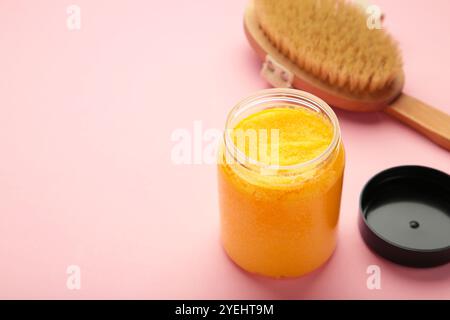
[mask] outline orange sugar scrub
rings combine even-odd
[[[319,267],[330,257],[335,248],[344,168],[344,153],[337,119],[333,112],[322,100],[303,92],[290,89],[273,89],[263,91],[243,101],[234,108],[228,119],[227,128],[219,157],[219,192],[221,223],[221,238],[226,252],[235,263],[247,271],[273,277],[293,277],[302,275]],[[257,131],[257,143],[242,143],[242,134],[247,133],[245,141],[249,142]]]
[[[291,108],[288,105],[286,108],[278,107],[263,110],[249,116],[240,121],[231,131],[233,139],[240,151],[251,157],[249,143],[245,144],[246,149],[236,143],[238,136],[236,132],[246,133],[249,129],[257,132],[262,129],[269,133],[278,129],[278,138],[279,150],[277,159],[269,158],[263,159],[261,154],[257,153],[257,160],[270,164],[277,162],[282,166],[293,165],[305,162],[315,158],[325,151],[330,144],[333,137],[333,127],[327,118],[309,109]],[[268,133],[267,144],[267,150],[271,150],[271,135]],[[267,152],[268,155],[276,157],[277,155]]]

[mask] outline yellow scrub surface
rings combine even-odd
[[[237,163],[227,163],[224,159],[224,146],[222,146],[219,167],[219,194],[221,213],[221,236],[225,250],[233,261],[247,271],[274,277],[293,277],[302,275],[319,267],[331,256],[336,244],[336,232],[339,213],[344,167],[344,153],[343,148],[340,143],[327,159],[312,167],[282,175],[265,175],[248,169]],[[283,107],[278,107],[257,112],[240,121],[232,130],[231,136],[238,149],[248,156],[254,155],[247,145],[242,146],[237,143],[238,132],[249,130],[258,131],[262,129],[269,131],[265,149],[271,150],[270,130],[278,130],[278,158],[258,156],[256,160],[268,164],[277,163],[282,166],[302,164],[319,156],[329,147],[333,138],[333,127],[329,120],[320,114],[305,108],[298,109]]]
[[[250,130],[257,132],[262,129],[268,131],[267,140],[268,144],[267,149],[270,150],[272,141],[270,133],[274,130],[278,130],[279,134],[279,165],[285,166],[299,164],[315,158],[325,151],[332,141],[333,135],[333,129],[328,119],[321,115],[308,109],[278,108],[273,108],[258,112],[244,119],[233,128],[232,135],[236,143],[238,136],[235,132],[247,132]],[[248,156],[250,156],[249,144],[245,144],[246,148],[239,148]],[[268,159],[265,163],[272,164],[274,159]],[[256,160],[262,160],[260,156]]]

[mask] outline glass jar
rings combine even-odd
[[[229,256],[237,265],[250,272],[273,277],[295,277],[311,272],[327,261],[334,251],[336,244],[345,159],[338,120],[331,108],[322,100],[308,93],[292,89],[271,89],[261,91],[237,104],[230,113],[227,120],[223,141],[220,147],[218,169],[221,235],[223,246]],[[332,127],[333,135],[331,143],[320,155],[302,163],[273,166],[251,159],[238,149],[231,136],[232,129],[242,120],[260,111],[275,107],[280,108],[306,108],[326,118]]]

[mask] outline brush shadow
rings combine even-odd
[[[255,52],[252,49],[249,44],[246,44],[242,46],[242,51],[246,53],[243,54],[244,58],[245,56],[246,64],[256,73],[254,74],[259,76],[259,71],[260,73],[262,63]]]
[[[381,112],[370,112],[366,113],[360,112],[355,112],[344,110],[334,107],[332,108],[336,114],[341,122],[351,122],[358,123],[366,125],[376,125],[385,121],[386,121],[386,116]]]

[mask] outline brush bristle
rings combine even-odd
[[[255,0],[255,10],[258,22],[263,31],[275,47],[301,69],[334,87],[348,90],[352,92],[368,92],[373,93],[389,87],[402,71],[402,60],[397,44],[389,34],[383,29],[369,29],[367,25],[368,16],[357,5],[346,0]]]

